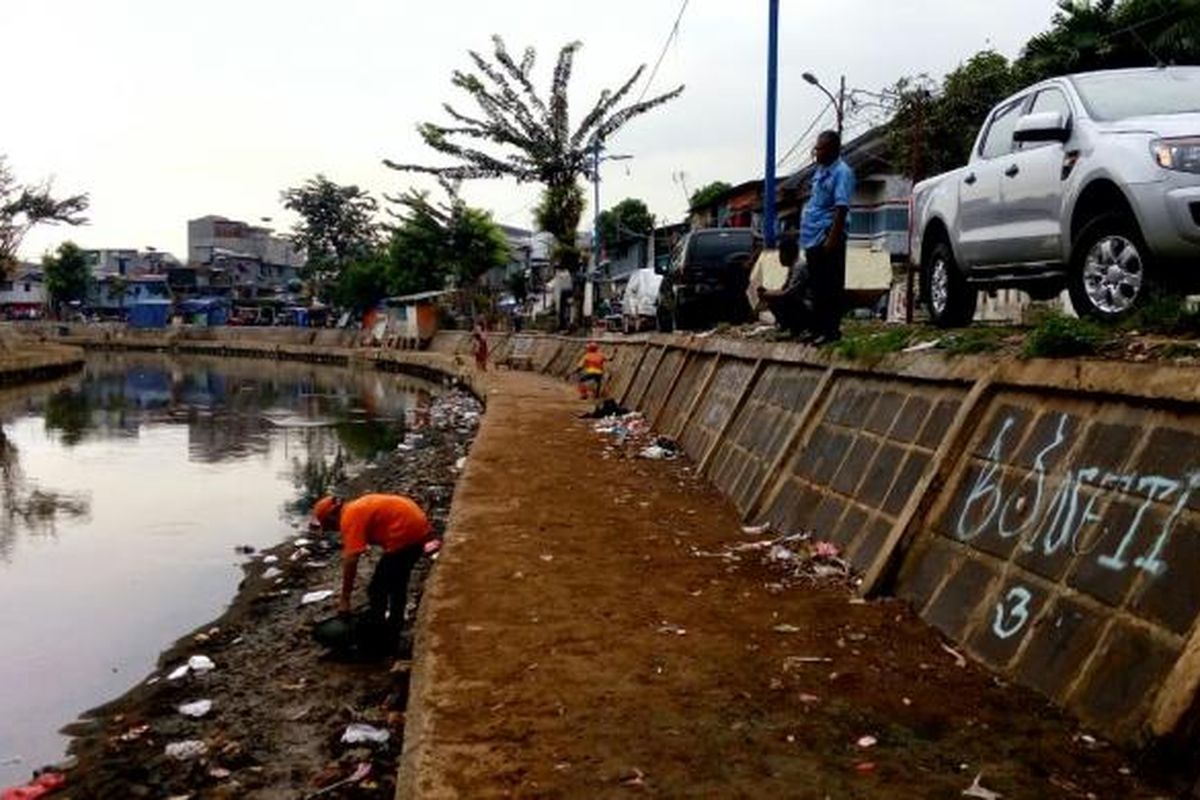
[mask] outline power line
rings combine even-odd
[[[659,55],[643,89],[638,99],[638,103],[642,102],[649,90],[671,44],[678,36],[681,21],[689,3],[689,0],[683,0],[681,7]]]
[[[796,140],[782,158],[779,159],[776,165],[777,170],[791,157],[817,126],[825,116],[833,105],[833,101],[828,101],[826,104],[805,130]]]

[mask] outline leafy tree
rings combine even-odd
[[[1009,61],[1002,54],[989,50],[978,53],[945,77],[940,96],[934,97],[935,85],[926,75],[903,79],[890,91],[898,99],[897,110],[890,128],[892,159],[901,168],[918,178],[956,168],[966,163],[980,126],[995,104],[1019,88],[1021,84]]]
[[[591,154],[632,119],[676,97],[682,92],[683,86],[661,95],[620,106],[644,72],[644,64],[616,91],[605,90],[577,126],[572,129],[567,91],[580,42],[569,43],[560,50],[547,97],[543,98],[534,86],[532,73],[536,57],[534,48],[527,48],[517,62],[498,35],[493,37],[493,59],[469,50],[476,72],[454,71],[451,83],[468,94],[477,105],[482,116],[468,116],[446,103],[443,108],[453,121],[449,124],[424,123],[417,130],[429,147],[456,162],[448,166],[431,166],[384,161],[392,169],[429,173],[453,180],[506,177],[543,184],[544,190],[535,217],[542,228],[554,236],[557,244],[551,256],[555,266],[577,273],[581,262],[575,239],[584,201],[576,179],[590,174]]]
[[[447,277],[460,287],[472,286],[491,269],[506,265],[510,258],[508,240],[489,212],[468,206],[459,196],[457,184],[443,179],[442,184],[448,195],[446,203],[431,203],[427,192],[410,191],[400,197],[388,198],[405,209],[397,214],[401,221],[393,238],[393,256],[399,272],[404,273],[404,266],[423,274],[431,280],[440,277],[443,286]]]
[[[334,300],[341,306],[360,312],[372,307],[389,294],[389,284],[390,264],[387,250],[382,248],[365,257],[347,264],[340,273],[334,293]]]
[[[611,248],[631,238],[648,236],[654,227],[654,220],[645,203],[637,198],[627,198],[599,215],[600,236],[605,246]]]
[[[723,181],[714,181],[694,191],[691,195],[689,202],[689,208],[695,208],[706,205],[714,199],[732,188],[732,185]]]
[[[89,205],[88,194],[73,195],[58,199],[52,196],[52,187],[48,181],[40,184],[19,184],[8,165],[4,156],[0,156],[0,274],[9,275],[17,263],[17,253],[27,233],[38,224],[62,224],[78,226],[88,222],[83,215]]]
[[[355,185],[340,185],[319,174],[301,186],[287,189],[280,195],[284,207],[298,214],[300,219],[293,229],[293,241],[306,252],[306,265],[303,271],[304,277],[313,283],[317,295],[325,294],[329,285],[336,282],[342,270],[350,263],[370,255],[379,243],[380,227],[375,218],[378,207],[377,201],[367,192]]]
[[[507,287],[519,305],[524,305],[529,296],[529,280],[527,275],[523,272],[518,272],[509,276],[506,280]]]
[[[65,303],[73,301],[83,301],[86,297],[90,279],[90,266],[86,253],[75,244],[69,241],[61,244],[54,254],[46,254],[42,261],[48,294],[57,311]]]

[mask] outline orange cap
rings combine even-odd
[[[327,495],[319,499],[314,506],[312,510],[312,514],[313,518],[319,525],[324,526],[328,517],[334,509],[336,502],[335,498]]]
[[[586,346],[587,351],[592,352],[598,350],[598,344],[595,342],[588,342]]]

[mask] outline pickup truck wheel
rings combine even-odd
[[[975,315],[977,294],[968,284],[958,269],[950,245],[944,242],[937,242],[925,261],[922,276],[924,282],[928,308],[932,320],[938,327],[955,327],[969,324]]]
[[[1097,218],[1084,227],[1074,244],[1068,289],[1074,309],[1079,315],[1105,321],[1115,320],[1131,312],[1150,291],[1149,252],[1135,223],[1122,214],[1108,214]]]

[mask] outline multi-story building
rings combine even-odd
[[[20,319],[39,318],[44,314],[47,300],[44,278],[41,268],[34,264],[20,263],[11,275],[0,278],[0,316],[9,319]]]
[[[304,256],[288,238],[277,235],[269,228],[215,215],[210,215],[188,221],[188,268],[197,272],[192,281],[179,274],[172,286],[202,286],[213,289],[212,294],[229,293],[236,299],[251,300],[279,297],[299,291],[299,271],[305,261]]]

